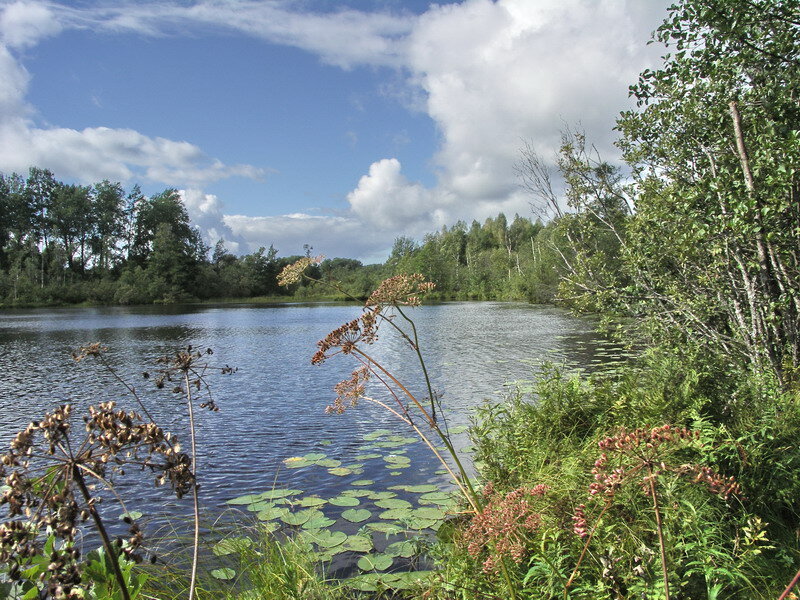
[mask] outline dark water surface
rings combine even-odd
[[[67,401],[78,406],[114,399],[122,406],[135,408],[123,387],[91,359],[76,364],[69,355],[80,345],[98,341],[109,348],[107,355],[121,376],[135,386],[162,427],[179,435],[188,449],[185,408],[180,398],[142,378],[142,372],[154,369],[155,359],[187,345],[215,350],[210,362],[238,367],[237,374],[208,378],[220,412],[199,411],[199,467],[203,502],[210,514],[221,513],[230,498],[283,486],[331,498],[357,479],[373,479],[375,490],[401,484],[446,483],[446,478],[435,473],[440,468],[420,443],[407,448],[413,465],[396,475],[381,460],[365,462],[363,473],[340,477],[322,468],[286,469],[283,459],[319,451],[348,465],[363,451],[363,436],[381,427],[412,436],[389,414],[367,403],[341,416],[324,414],[333,397],[332,387],[356,366],[349,357],[339,356],[318,367],[309,364],[318,339],[359,314],[358,306],[334,304],[253,305],[87,308],[7,311],[0,313],[0,445],[4,450],[14,433],[44,412]],[[468,424],[472,410],[487,399],[501,400],[511,382],[526,385],[544,361],[584,368],[605,360],[605,346],[588,322],[553,308],[516,303],[448,303],[421,307],[410,311],[417,324],[428,368],[452,426]],[[121,482],[122,493],[136,509],[148,514],[189,515],[191,501],[177,501],[166,488],[154,489],[148,474],[136,474]],[[415,356],[401,339],[386,334],[371,351],[410,387],[423,395]],[[378,396],[384,392],[374,386],[369,393]],[[464,434],[458,444],[467,445]]]

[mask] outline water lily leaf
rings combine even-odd
[[[254,504],[264,500],[263,494],[248,494],[246,495],[240,496],[226,501],[227,504],[232,505],[243,505]]]
[[[341,546],[337,547],[342,551],[365,552],[369,552],[373,547],[372,540],[368,537],[360,535],[350,535]]]
[[[289,489],[273,489],[260,494],[262,500],[271,500],[280,498],[284,498],[290,496],[302,494],[304,492],[301,490]]]
[[[382,457],[381,456],[381,455],[377,453],[367,453],[363,454],[360,454],[354,457],[354,459],[360,461],[364,461]]]
[[[289,513],[281,516],[280,520],[289,525],[297,526],[302,525],[313,518],[317,518],[324,515],[322,512],[316,509],[305,509],[293,513]]]
[[[300,457],[306,460],[312,462],[316,462],[320,460],[324,459],[328,456],[323,453],[308,453]]]
[[[448,433],[455,435],[467,432],[469,430],[469,426],[465,425],[462,425],[451,428]]]
[[[413,542],[406,540],[405,541],[401,541],[391,544],[385,549],[384,553],[390,556],[408,558],[412,557],[416,552],[416,547]]]
[[[368,574],[366,575],[361,575],[347,579],[344,583],[347,587],[358,591],[369,592],[374,592],[378,591],[378,578],[373,574]]]
[[[279,522],[273,521],[269,521],[262,524],[261,527],[264,531],[268,533],[272,533],[276,531],[282,527]]]
[[[341,516],[348,521],[355,523],[359,523],[368,520],[372,515],[371,511],[364,509],[347,509],[342,512]]]
[[[387,489],[392,490],[400,490],[412,493],[425,493],[439,491],[439,489],[436,485],[428,484],[424,484],[420,485],[399,485],[391,486]]]
[[[411,460],[406,456],[394,454],[389,454],[391,455],[384,456],[383,459],[386,463],[393,464],[399,463],[402,464],[410,464]]]
[[[318,443],[323,446],[328,446],[332,444],[332,440],[328,440],[327,439],[323,440],[320,440]]]
[[[412,504],[409,502],[401,499],[391,498],[376,501],[375,504],[377,506],[386,509],[408,509],[412,508]]]
[[[141,518],[143,515],[143,513],[135,510],[120,514],[120,520],[124,520],[126,517],[130,520],[134,521]]]
[[[229,568],[222,568],[218,569],[211,570],[211,576],[219,580],[230,580],[234,578],[236,574],[236,570]]]
[[[373,500],[384,500],[394,498],[397,494],[393,492],[387,491],[381,491],[379,492],[371,492],[368,497]]]
[[[410,527],[418,531],[421,531],[427,529],[438,529],[437,524],[441,524],[441,520],[413,518],[413,516],[407,521]]]
[[[402,441],[379,441],[381,442],[376,442],[372,445],[376,448],[398,448],[408,445]]]
[[[401,471],[393,471],[388,474],[391,476],[399,476],[403,474]]]
[[[342,465],[342,461],[334,459],[325,458],[320,460],[316,461],[316,465],[327,468],[336,468]]]
[[[306,460],[305,458],[297,456],[299,457],[290,457],[283,460],[284,465],[288,468],[300,468],[310,466],[315,463],[312,461]]]
[[[400,508],[396,509],[390,509],[383,512],[378,517],[383,520],[401,520],[409,518],[412,516],[412,509],[407,509]]]
[[[349,495],[341,495],[329,499],[329,503],[335,506],[347,506],[349,507],[356,506],[361,503],[356,497]]]
[[[351,485],[356,486],[367,486],[375,484],[374,480],[366,479],[360,479],[362,480],[357,480],[352,482]]]
[[[396,523],[379,521],[380,522],[368,523],[367,526],[371,530],[383,533],[387,535],[392,535],[401,533],[406,530]]]
[[[361,557],[357,562],[359,568],[365,571],[382,571],[390,567],[393,563],[393,558],[385,554],[369,554]]]
[[[340,546],[342,544],[346,541],[348,536],[344,533],[339,531],[332,531],[325,529],[318,532],[313,532],[308,531],[303,533],[303,538],[314,543],[319,547],[329,549]]]
[[[420,585],[424,585],[427,580],[432,575],[433,571],[418,571],[414,572],[408,572],[387,574],[382,581],[389,587],[396,589],[411,589]]]
[[[450,493],[444,492],[431,492],[422,494],[419,498],[419,503],[448,504],[455,502],[454,496]]]
[[[259,520],[264,521],[268,521],[281,518],[286,515],[290,513],[289,508],[274,506],[270,506],[258,512],[256,516]]]
[[[259,512],[269,508],[275,506],[275,502],[267,501],[261,501],[251,504],[246,505],[246,510],[253,512]]]
[[[322,529],[329,527],[335,524],[336,520],[323,516],[309,519],[307,522],[302,525],[302,528],[307,530]]]
[[[353,472],[351,469],[344,467],[337,467],[328,469],[328,473],[338,476],[345,476],[353,474]]]
[[[324,505],[328,502],[326,499],[316,496],[309,496],[301,499],[295,502],[296,505],[303,507],[316,507]]]
[[[440,520],[445,518],[446,514],[444,510],[438,508],[428,507],[422,507],[414,510],[413,513],[413,517],[416,518],[423,519]]]
[[[373,441],[381,437],[387,436],[387,435],[391,434],[391,431],[384,429],[379,429],[374,431],[363,436],[364,441]]]
[[[350,489],[342,491],[341,496],[360,497],[370,496],[373,492],[367,489]]]
[[[252,546],[253,542],[251,538],[247,537],[235,537],[224,539],[215,544],[212,548],[212,552],[217,556],[222,556],[231,554],[243,550]]]

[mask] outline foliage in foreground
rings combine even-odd
[[[518,396],[505,403],[484,406],[473,431],[485,492],[498,508],[484,519],[497,521],[483,532],[500,532],[515,543],[503,549],[522,598],[777,598],[793,576],[800,553],[794,533],[800,525],[795,499],[800,491],[800,452],[793,441],[800,432],[800,399],[742,375],[720,384],[712,364],[703,369],[673,355],[657,354],[626,368],[617,378],[566,376],[555,370],[541,380],[534,402]],[[494,568],[500,545],[476,547],[475,520],[442,542],[438,550],[443,583],[436,591],[436,598],[464,598],[501,596],[503,587]],[[505,515],[503,506],[515,501],[514,520]]]

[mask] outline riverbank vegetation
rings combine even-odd
[[[436,284],[441,297],[516,298],[555,302],[602,315],[608,328],[640,356],[615,372],[581,376],[550,368],[532,391],[480,409],[472,431],[479,473],[465,491],[461,509],[441,527],[429,552],[437,570],[415,589],[385,593],[440,600],[484,598],[613,599],[787,599],[800,566],[800,282],[800,58],[798,50],[800,4],[793,0],[680,0],[655,35],[669,50],[660,69],[644,72],[631,90],[640,105],[617,121],[625,168],[604,162],[579,130],[564,131],[556,175],[530,145],[522,151],[518,169],[543,220],[495,218],[468,226],[462,222],[417,242],[399,238],[386,265],[366,266],[344,259],[299,262],[309,280],[341,281],[343,294],[363,298],[389,275],[418,273]],[[210,260],[173,190],[149,199],[132,194],[116,233],[100,234],[100,218],[93,227],[59,225],[61,202],[97,202],[110,187],[119,208],[124,194],[110,183],[82,189],[51,182],[46,173],[35,169],[27,179],[4,177],[0,197],[22,208],[0,214],[28,216],[3,224],[2,293],[7,302],[60,300],[70,288],[80,300],[131,302],[201,297],[195,289],[248,289],[248,294],[279,295],[278,274],[298,256],[280,260],[273,248],[237,258],[218,245]],[[256,591],[214,588],[213,597],[340,598],[360,593],[326,580],[301,546],[281,545],[268,537],[239,549]],[[358,344],[369,343],[369,310],[338,335],[336,351],[359,357]],[[314,298],[314,289],[298,280],[288,289],[294,298]],[[156,574],[140,597],[165,597]],[[379,367],[364,357],[368,373],[390,378],[391,367]],[[365,383],[356,377],[342,391],[350,401]],[[46,207],[37,191],[50,186],[58,201]],[[80,296],[88,288],[108,291],[103,298]]]

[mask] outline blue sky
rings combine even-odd
[[[644,68],[656,65],[662,49],[645,44],[665,14],[665,0],[467,0],[460,2],[289,0],[198,0],[42,2],[0,0],[0,172],[26,172],[31,164],[52,169],[58,179],[91,183],[107,178],[129,187],[138,182],[148,195],[172,186],[182,191],[191,216],[212,244],[221,237],[233,251],[248,252],[273,243],[282,256],[301,252],[304,243],[325,254],[383,261],[395,237],[405,234],[417,238],[444,225],[506,213],[532,216],[528,197],[520,187],[513,166],[526,141],[547,159],[553,156],[564,124],[582,128],[607,158],[615,159],[612,127],[619,111],[630,107],[626,89]]]

